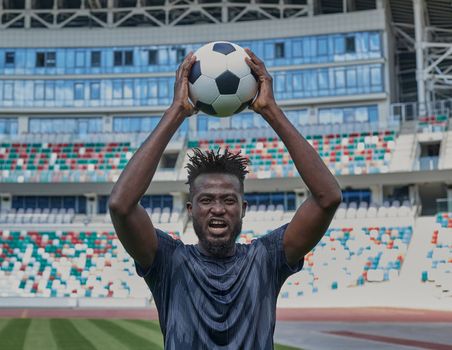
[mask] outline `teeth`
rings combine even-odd
[[[216,225],[226,224],[225,223],[224,221],[215,220],[211,220],[211,222],[209,223]]]

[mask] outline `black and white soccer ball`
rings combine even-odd
[[[193,104],[200,110],[209,115],[220,117],[225,117],[238,113],[244,109],[253,101],[258,89],[258,85],[257,78],[251,70],[245,60],[248,56],[244,49],[237,44],[225,41],[216,41],[204,45],[195,52],[196,60],[191,69],[189,77],[189,97]]]

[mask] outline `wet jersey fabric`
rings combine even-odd
[[[219,349],[273,349],[273,338],[277,297],[284,282],[290,275],[301,270],[303,265],[303,258],[294,268],[288,265],[283,247],[283,237],[287,224],[255,240],[250,244],[236,244],[236,252],[234,256],[223,258],[212,258],[201,253],[197,245],[186,245],[157,229],[158,249],[153,263],[149,269],[145,272],[135,260],[137,274],[144,278],[152,293],[158,310],[160,323],[166,350],[204,349],[208,350]]]

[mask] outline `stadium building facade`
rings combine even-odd
[[[0,2],[0,230],[2,242],[0,296],[38,297],[82,298],[104,297],[108,299],[150,296],[143,283],[135,278],[132,263],[113,233],[106,206],[112,186],[141,142],[154,129],[173,97],[174,73],[184,56],[209,41],[227,40],[252,49],[265,62],[274,79],[274,95],[289,118],[317,150],[343,187],[344,201],[326,237],[307,258],[304,271],[291,278],[281,293],[281,301],[299,302],[339,291],[353,300],[358,292],[347,287],[366,285],[370,301],[380,289],[405,281],[405,286],[424,285],[427,294],[451,295],[452,287],[446,278],[451,272],[452,135],[449,129],[452,88],[449,65],[452,58],[451,30],[447,23],[452,14],[441,1],[330,0],[272,1],[168,1],[135,0],[23,1]],[[245,189],[250,208],[240,240],[244,243],[287,221],[309,193],[300,179],[286,149],[261,117],[247,110],[227,119],[198,115],[187,119],[169,144],[152,184],[141,202],[155,222],[177,239],[192,242],[197,241],[184,209],[187,196],[185,165],[189,149],[227,147],[245,153],[253,161]],[[420,255],[425,266],[415,265]],[[414,238],[430,234],[427,241]],[[333,260],[328,253],[337,251]]]

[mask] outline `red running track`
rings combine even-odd
[[[284,321],[332,322],[435,322],[452,323],[452,311],[442,311],[392,308],[281,308],[277,308],[277,320]],[[0,310],[0,318],[106,318],[141,319],[154,320],[159,319],[156,308],[137,309],[59,309],[37,308],[4,308]]]

